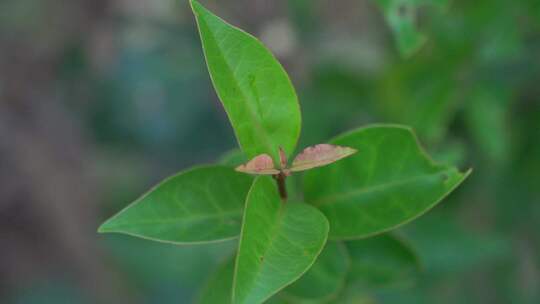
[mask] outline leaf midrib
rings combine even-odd
[[[176,217],[174,218],[147,219],[135,221],[132,221],[128,224],[121,224],[113,225],[107,229],[113,229],[124,228],[132,226],[149,225],[168,224],[174,222],[182,223],[209,220],[222,217],[230,217],[235,214],[241,215],[241,209],[239,209],[234,211],[222,212],[218,214],[204,215],[197,216],[189,218]]]
[[[429,174],[424,174],[415,176],[401,180],[397,181],[393,181],[352,190],[347,192],[343,192],[339,194],[324,196],[318,199],[312,201],[311,204],[318,207],[331,204],[345,199],[365,194],[383,190],[394,187],[399,186],[433,176],[439,175],[446,172],[450,172],[452,170],[448,169],[449,170],[440,171],[435,173]]]
[[[247,101],[248,99],[242,88],[238,83],[236,79],[234,71],[224,55],[224,51],[218,42],[213,32],[209,30],[208,32],[217,48],[219,49],[221,57],[225,63],[228,72],[231,76],[232,81],[243,99],[243,103],[245,104],[249,114],[253,123],[254,128],[259,134],[259,139],[263,142],[267,149],[266,153],[267,152],[274,156],[274,151],[272,151],[273,146],[270,141],[265,131],[266,130],[257,118],[255,111],[251,105]],[[203,18],[197,18],[200,22],[204,22],[206,27],[209,29],[210,28],[207,21]],[[216,16],[221,21],[230,26],[235,30],[241,30],[230,25],[220,18]],[[223,102],[225,109],[227,108]],[[250,38],[255,39],[254,36]],[[220,96],[219,91],[217,90]]]

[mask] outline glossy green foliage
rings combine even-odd
[[[330,166],[308,172],[305,177],[304,186],[306,201],[323,211],[331,224],[330,237],[334,239],[352,239],[370,236],[395,228],[421,215],[439,202],[463,181],[469,173],[461,173],[454,167],[435,164],[422,149],[412,131],[405,127],[390,125],[379,125],[352,131],[331,141],[334,144],[348,146],[357,149],[358,153],[342,161]]]
[[[300,110],[294,89],[286,73],[276,59],[256,38],[230,25],[207,10],[196,1],[190,1],[198,26],[210,76],[232,124],[242,150],[234,150],[219,160],[223,165],[193,169],[168,179],[102,225],[100,232],[118,232],[155,240],[180,244],[209,242],[230,239],[240,235],[236,257],[225,262],[208,281],[199,298],[199,303],[257,304],[269,300],[278,303],[328,303],[334,301],[369,301],[367,297],[354,291],[407,284],[418,269],[418,259],[402,241],[388,235],[358,240],[388,231],[414,219],[433,207],[464,180],[468,173],[460,173],[456,168],[434,163],[421,148],[416,137],[409,128],[395,125],[378,125],[356,130],[338,137],[329,144],[320,144],[306,149],[287,166],[284,156],[281,167],[291,169],[279,171],[274,165],[279,163],[278,150],[282,147],[289,156],[295,149],[301,126]],[[402,8],[402,1],[378,1],[387,9],[406,19],[390,20],[398,29],[402,51],[408,54],[420,44],[412,20],[415,6]],[[301,175],[288,176],[282,185],[288,190],[289,201],[282,199],[275,181],[269,175],[256,178],[233,171],[234,167],[258,155],[265,169],[284,178],[291,172],[309,170],[300,184]],[[248,173],[262,169],[250,161],[242,167]],[[436,105],[423,116],[430,117],[446,108]],[[406,5],[419,5],[423,1],[414,1]],[[328,237],[338,241],[326,244]],[[304,192],[298,190],[301,183]]]
[[[117,232],[164,242],[181,243],[192,243],[209,242],[230,239],[238,236],[240,230],[243,205],[252,180],[249,176],[235,172],[228,167],[218,166],[209,166],[196,168],[180,173],[165,180],[133,203],[107,221],[99,228],[99,232]]]
[[[270,177],[263,176],[256,179],[248,195],[236,264],[233,292],[233,303],[238,304],[248,303],[252,304],[261,303],[277,292],[301,277],[313,264],[325,245],[329,228],[327,220],[321,212],[309,205],[296,202],[283,203],[280,198],[274,182]]]
[[[1,238],[1,303],[189,303],[207,280],[208,272],[237,251],[238,240],[193,246],[175,246],[120,234],[92,235],[87,232],[140,196],[149,184],[195,163],[208,162],[238,143],[209,77],[190,1],[74,1],[0,0],[1,63],[0,80],[0,156],[2,185]],[[302,141],[289,159],[290,165],[301,148],[324,142],[348,129],[378,121],[410,125],[434,160],[464,169],[474,167],[475,172],[455,191],[424,215],[396,229],[396,235],[406,236],[423,265],[420,273],[394,280],[388,285],[367,276],[375,272],[386,279],[384,264],[395,264],[388,253],[378,253],[382,258],[361,264],[358,278],[350,271],[344,289],[332,303],[413,304],[540,304],[540,55],[540,0],[445,0],[231,1],[197,0],[212,11],[260,38],[291,73],[302,107]],[[290,297],[289,287],[306,282],[325,257],[325,249],[306,274],[267,301],[275,303],[303,304],[317,302]],[[303,172],[286,177],[290,203],[304,202]],[[426,42],[404,61],[398,48],[399,33],[409,33],[414,48],[417,35]],[[208,288],[211,303],[230,303],[233,274],[225,276],[231,288],[220,295],[218,284]],[[231,169],[249,160],[243,152],[226,160]],[[394,31],[385,18],[392,16],[406,30]],[[377,3],[396,3],[390,16]],[[42,264],[52,276],[43,277]],[[210,222],[202,228],[212,229],[216,223]],[[372,252],[359,245],[359,253]]]
[[[341,242],[329,242],[324,249],[315,263],[303,277],[285,289],[282,293],[284,297],[293,301],[314,301],[323,302],[335,298],[344,287],[351,262],[347,249]]]
[[[415,276],[420,270],[418,258],[408,245],[398,238],[390,235],[385,234],[376,237],[346,242],[347,247],[352,261],[349,280],[352,284],[361,286],[370,289],[400,285],[401,286],[411,283]]]
[[[331,303],[347,303],[365,296],[367,291],[384,290],[396,290],[411,286],[415,282],[420,270],[420,263],[416,254],[409,245],[400,238],[391,235],[386,234],[372,238],[345,242],[328,242],[311,268],[298,280],[270,299],[268,303],[308,304]],[[234,261],[228,258],[210,277],[204,287],[197,303],[203,304],[218,303],[231,303],[231,289],[233,277]]]
[[[270,154],[278,164],[278,150],[281,146],[289,156],[294,151],[300,133],[301,123],[300,110],[295,91],[287,74],[283,68],[266,47],[254,37],[239,29],[227,23],[206,9],[196,1],[191,1],[192,6],[197,22],[208,67],[215,89],[227,112],[241,147],[249,159],[264,153]]]
[[[446,5],[447,0],[374,0],[382,9],[386,20],[394,35],[394,40],[396,41],[397,47],[402,56],[410,56],[419,50],[425,43],[427,39],[425,35],[418,30],[417,25],[419,21],[418,18],[420,5],[429,4],[441,6]]]

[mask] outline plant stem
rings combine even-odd
[[[287,194],[285,179],[286,181],[286,175],[282,172],[278,173],[280,174],[274,175],[274,177],[278,186],[280,196],[283,202],[286,202],[288,197]]]

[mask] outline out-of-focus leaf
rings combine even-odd
[[[299,301],[311,301],[322,302],[327,301],[337,296],[344,286],[347,274],[350,264],[350,259],[347,250],[342,243],[336,242],[329,242],[324,249],[315,263],[305,275],[283,291],[283,296],[292,300],[292,302]]]
[[[469,173],[461,173],[454,167],[436,164],[432,161],[421,147],[412,130],[406,127],[391,125],[377,125],[360,129],[342,135],[331,141],[333,144],[351,147],[361,152],[330,166],[309,171],[305,176],[304,185],[306,201],[320,209],[328,218],[331,226],[330,235],[331,239],[352,239],[370,236],[393,229],[418,217],[434,206],[459,185]]]
[[[232,289],[234,270],[234,264],[235,260],[233,256],[223,263],[211,277],[203,289],[201,293],[200,298],[197,303],[202,304],[214,304],[218,303],[223,304],[230,304],[232,299]]]
[[[138,238],[127,238],[120,235],[111,235],[99,243],[109,255],[111,270],[116,272],[125,279],[125,283],[137,289],[141,297],[140,301],[144,303],[160,303],[165,300],[182,299],[181,303],[193,303],[201,286],[208,280],[208,276],[221,264],[224,258],[232,255],[236,250],[237,242],[219,242],[208,244],[204,246],[174,246],[158,242],[151,242]]]
[[[309,205],[295,202],[282,202],[274,182],[271,177],[261,176],[256,179],[248,195],[237,258],[233,291],[233,303],[237,304],[244,303],[254,304],[263,302],[283,288],[300,278],[313,264],[323,248],[327,238],[329,226],[327,220],[321,212]]]
[[[507,258],[510,250],[510,244],[500,237],[492,233],[483,233],[473,232],[468,229],[461,227],[445,213],[432,216],[428,216],[417,221],[405,230],[408,239],[417,252],[419,257],[426,272],[432,274],[449,275],[462,273],[471,270],[471,267],[479,266],[500,261],[502,259]]]
[[[373,298],[369,293],[364,290],[358,288],[351,284],[345,285],[345,289],[337,298],[325,303],[326,304],[381,304]]]
[[[439,146],[437,150],[433,152],[433,158],[436,162],[440,163],[451,164],[455,166],[463,165],[466,159],[467,155],[467,148],[466,144],[462,141],[458,140],[453,140]]]
[[[438,143],[445,139],[449,126],[461,104],[458,92],[455,88],[456,84],[454,67],[453,63],[443,63],[434,59],[419,65],[408,61],[388,71],[380,81],[376,83],[377,88],[375,94],[373,105],[382,119],[408,125],[414,128],[422,140],[429,144]],[[438,66],[437,77],[432,76],[433,66]]]
[[[297,304],[299,303],[294,303],[284,298],[280,295],[278,295],[271,297],[269,300],[264,302],[266,304]]]
[[[301,116],[297,96],[290,80],[284,69],[265,46],[252,36],[237,28],[232,26],[213,14],[196,1],[192,0],[191,4],[196,18],[208,67],[215,89],[227,112],[241,147],[249,159],[261,154],[267,153],[272,156],[275,162],[279,161],[278,150],[281,146],[288,155],[294,151],[300,133],[301,123]]]
[[[229,167],[217,166],[209,166],[191,169],[168,178],[159,184],[147,193],[101,225],[98,232],[117,232],[163,242],[180,243],[196,243],[218,241],[234,238],[240,233],[242,210],[252,179],[247,175],[236,172]]]
[[[349,281],[359,285],[370,289],[382,287],[401,285],[406,285],[410,283],[414,275],[418,273],[419,269],[419,262],[416,255],[407,244],[394,236],[386,234],[370,238],[346,242],[347,247],[351,257],[351,269],[349,277]]]
[[[507,157],[510,148],[508,124],[506,118],[508,113],[509,101],[507,94],[500,88],[488,86],[476,89],[470,101],[467,105],[466,117],[468,126],[472,134],[482,153],[490,160],[497,163],[504,161]]]
[[[380,6],[383,11],[385,18],[393,32],[398,49],[402,56],[406,57],[410,56],[419,50],[423,46],[427,39],[425,35],[420,32],[417,28],[418,18],[418,11],[421,5],[434,5],[444,7],[446,4],[447,0],[374,0]]]

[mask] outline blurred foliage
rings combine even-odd
[[[420,8],[426,5],[436,6],[438,8],[445,8],[448,4],[448,0],[375,0],[383,12],[390,28],[393,32],[397,47],[402,56],[407,57],[412,55],[417,51],[425,44],[427,37],[418,31],[417,26],[419,19]]]
[[[540,303],[540,295],[540,86],[540,3],[536,0],[509,1],[501,0],[451,0],[441,9],[429,3],[446,1],[393,1],[413,6],[416,20],[395,24],[376,2],[387,3],[392,1],[253,1],[224,2],[209,0],[203,2],[255,35],[275,30],[270,21],[281,19],[291,33],[289,48],[279,55],[297,88],[304,118],[300,147],[322,141],[355,126],[376,122],[402,123],[412,125],[435,158],[475,169],[469,180],[444,203],[415,223],[409,224],[399,231],[417,251],[422,268],[415,285],[374,291],[353,288],[337,303]],[[112,1],[98,23],[88,27],[87,20],[72,12],[85,7],[82,1],[52,3],[47,9],[41,1],[6,0],[0,3],[0,38],[3,61],[12,61],[3,52],[20,53],[15,66],[1,70],[0,95],[2,106],[19,107],[3,93],[32,91],[39,104],[44,84],[15,78],[25,55],[31,63],[49,54],[53,59],[52,80],[46,83],[52,94],[68,115],[80,124],[82,137],[92,148],[86,160],[99,183],[100,200],[95,202],[99,215],[93,220],[95,226],[157,181],[194,163],[214,161],[236,145],[232,130],[209,82],[195,27],[187,1]],[[190,247],[178,247],[122,237],[93,236],[86,241],[98,244],[104,254],[100,262],[116,276],[125,303],[190,303],[204,284],[208,274],[233,252],[236,242]],[[33,272],[7,282],[0,296],[1,303],[97,303],[72,277],[67,264],[51,264],[45,277]],[[63,36],[71,27],[81,28],[82,35]],[[231,155],[226,161],[235,164],[240,157]],[[395,37],[400,30],[414,38]]]

